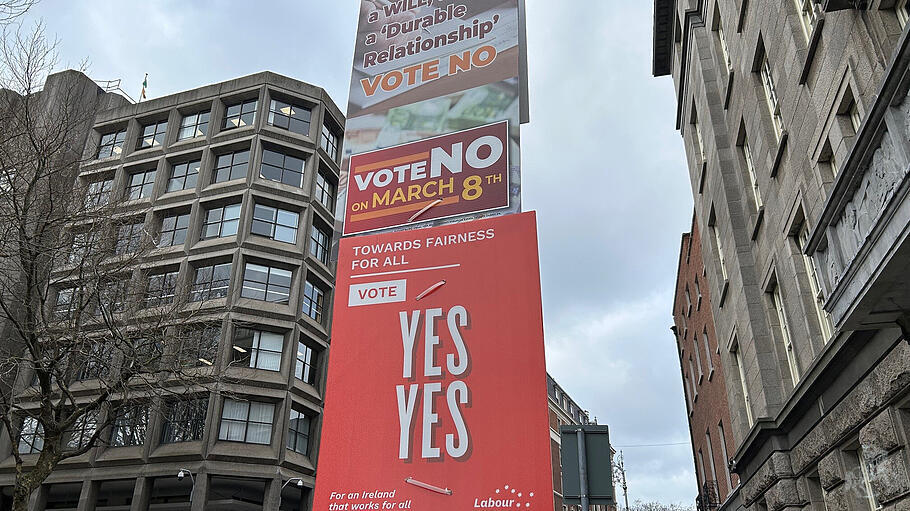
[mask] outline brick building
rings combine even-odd
[[[711,309],[711,297],[706,281],[706,268],[702,259],[700,234],[694,214],[691,231],[682,235],[673,310],[674,323],[673,330],[679,356],[682,379],[685,394],[695,470],[698,480],[699,493],[697,502],[699,509],[714,509],[732,493],[739,479],[729,469],[730,451],[733,441],[724,372]]]
[[[672,75],[676,88],[676,123],[684,142],[705,263],[705,274],[725,377],[733,440],[730,454],[741,483],[718,509],[781,510],[905,510],[910,502],[910,327],[910,289],[906,276],[910,261],[910,108],[907,84],[910,77],[910,11],[905,0],[654,0],[654,75]]]

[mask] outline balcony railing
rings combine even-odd
[[[699,494],[696,499],[696,507],[697,511],[711,511],[716,510],[719,506],[719,501],[718,490],[716,481],[706,481],[702,486]]]

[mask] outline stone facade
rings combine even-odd
[[[905,1],[877,0],[867,2],[782,0],[655,0],[655,75],[672,75],[678,96],[677,125],[685,144],[715,324],[721,349],[735,448],[731,455],[741,486],[720,509],[772,510],[910,510],[908,435],[910,398],[909,310],[910,224],[910,139],[908,93],[910,54]]]

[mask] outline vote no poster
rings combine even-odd
[[[342,238],[336,291],[333,333],[314,507],[316,511],[387,510],[441,511],[477,509],[550,510],[553,502],[535,213],[531,212],[417,230]]]

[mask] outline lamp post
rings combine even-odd
[[[177,476],[178,481],[183,481],[184,477],[189,476],[192,484],[191,489],[189,500],[190,504],[192,504],[194,494],[195,486],[195,480],[191,471],[185,468],[178,471]]]
[[[304,484],[303,480],[300,478],[290,478],[283,484],[279,493],[279,502],[278,500],[279,507],[279,511],[282,499],[282,492],[285,487],[293,482],[294,482],[297,488],[303,488]]]

